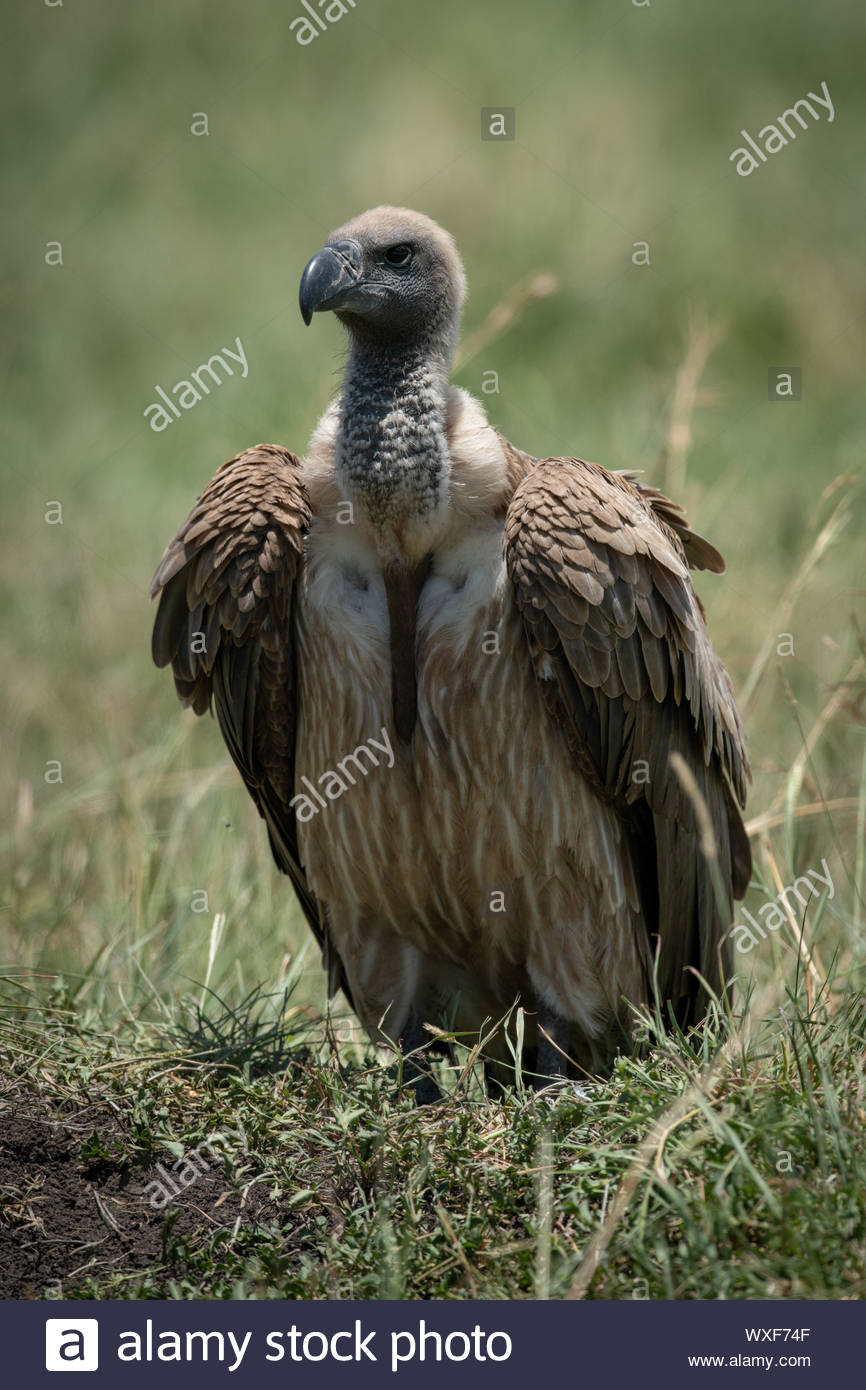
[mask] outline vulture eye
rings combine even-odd
[[[397,267],[406,267],[411,261],[413,253],[413,247],[405,242],[391,247],[386,251],[384,259],[389,265]]]

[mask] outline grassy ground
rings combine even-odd
[[[365,0],[307,49],[295,43],[284,4],[118,7],[99,0],[88,7],[22,7],[12,21],[0,93],[14,137],[5,156],[4,504],[0,509],[3,841],[0,1290],[28,1294],[314,1296],[862,1297],[864,1292],[864,642],[862,632],[864,288],[860,141],[866,103],[850,6],[665,4],[525,7],[496,0],[424,7]],[[183,715],[149,657],[148,579],[167,539],[220,461],[261,438],[301,448],[340,370],[336,324],[304,330],[295,308],[298,273],[331,226],[379,200],[419,206],[456,233],[471,280],[458,382],[477,394],[496,371],[500,390],[483,397],[494,423],[531,452],[579,453],[667,486],[729,560],[725,579],[701,575],[700,592],[747,718],[755,775],[748,813],[756,868],[746,907],[754,916],[809,870],[828,872],[834,885],[739,958],[735,1016],[686,1043],[663,1041],[584,1092],[486,1098],[470,1054],[447,1076],[447,1103],[419,1115],[397,1092],[393,1060],[369,1055],[345,1017],[325,1023],[322,971],[213,724]],[[155,394],[240,335],[250,367],[158,435],[142,414]],[[745,179],[727,155],[823,79],[837,108]],[[211,1133],[223,1136],[196,1179],[162,1210],[150,1185]],[[479,140],[481,106],[515,106],[518,139],[503,145]],[[768,402],[768,370],[801,367],[802,401]],[[204,111],[210,134],[190,133]],[[650,265],[631,259],[646,240]]]
[[[4,1066],[4,1151],[0,1177],[6,1208],[0,1240],[0,1292],[31,1297],[544,1298],[860,1298],[866,1295],[863,1120],[866,1023],[861,1000],[828,1009],[828,998],[807,1000],[806,989],[784,998],[776,1019],[748,1042],[735,1028],[724,1047],[715,1023],[690,1042],[658,1039],[647,1061],[622,1058],[611,1081],[526,1093],[517,1086],[490,1099],[468,1053],[459,1072],[441,1075],[450,1092],[444,1104],[420,1110],[397,1089],[396,1067],[340,1049],[311,1046],[314,1033],[290,1015],[278,1047],[268,1027],[243,1026],[226,1014],[209,1032],[210,1060],[175,1033],[131,1023],[108,1032],[89,1027],[74,1002],[59,995],[21,1024]]]

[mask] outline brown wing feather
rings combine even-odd
[[[654,513],[669,527],[676,532],[683,546],[685,557],[690,568],[710,571],[720,574],[725,573],[725,563],[723,557],[709,541],[691,528],[686,518],[682,507],[651,486],[642,482],[631,472],[625,470],[616,474],[631,482],[641,497],[649,503]]]
[[[550,713],[562,724],[579,767],[600,794],[615,804],[630,827],[649,931],[660,936],[659,987],[683,1024],[696,1020],[706,1003],[688,967],[697,967],[716,989],[728,964],[727,948],[721,945],[730,925],[733,898],[743,896],[752,869],[748,840],[728,782],[742,806],[749,772],[742,730],[729,679],[709,640],[701,607],[688,577],[688,561],[716,569],[722,558],[691,530],[681,513],[669,500],[597,465],[574,459],[550,459],[537,464],[515,491],[506,520],[506,558],[532,657]],[[677,750],[691,769],[712,818],[726,902],[716,902],[710,869],[699,850],[694,808],[669,763]]]
[[[151,584],[151,596],[160,598],[152,638],[153,659],[159,668],[171,664],[179,698],[199,715],[213,707],[227,747],[267,827],[276,863],[291,879],[302,908],[322,948],[333,986],[345,983],[332,954],[326,928],[299,861],[295,817],[293,812],[296,704],[292,611],[295,581],[303,560],[304,538],[310,524],[310,506],[300,475],[300,461],[286,449],[264,444],[245,451],[221,467],[166,550]]]

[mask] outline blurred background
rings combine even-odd
[[[321,1006],[324,982],[288,885],[273,868],[263,828],[226,755],[215,722],[181,711],[168,676],[150,666],[148,583],[164,547],[221,461],[263,439],[301,450],[340,378],[341,328],[324,317],[305,330],[296,308],[299,273],[333,226],[380,201],[417,207],[452,230],[471,283],[457,382],[482,397],[494,423],[531,453],[579,454],[668,488],[728,559],[728,575],[697,577],[713,637],[731,673],[747,718],[755,776],[749,811],[757,860],[750,910],[827,858],[835,897],[805,919],[807,947],[782,930],[737,963],[760,976],[811,951],[844,982],[863,965],[863,598],[864,312],[864,27],[849,0],[816,6],[769,0],[695,6],[687,0],[515,4],[514,0],[357,0],[304,44],[302,0],[31,3],[6,16],[4,201],[2,607],[4,860],[0,968],[44,989],[57,974],[84,1011],[155,1010],[204,980],[227,1000],[298,975],[301,1000]],[[145,407],[238,336],[249,365],[158,434],[149,427]],[[824,81],[835,106],[745,178],[729,154]],[[481,109],[514,108],[515,139],[481,141]],[[802,400],[769,401],[768,371],[800,369]]]

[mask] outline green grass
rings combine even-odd
[[[715,1023],[690,1040],[657,1038],[649,1058],[622,1058],[606,1084],[562,1084],[538,1095],[513,1086],[490,1100],[468,1054],[456,1070],[441,1069],[448,1100],[420,1111],[396,1087],[395,1066],[360,1053],[314,1045],[292,1025],[279,1053],[268,1030],[239,1027],[236,1015],[212,1013],[204,1052],[177,1048],[177,1038],[131,1024],[109,1035],[87,1027],[73,999],[61,999],[22,1018],[5,1069],[4,1089],[20,1113],[48,1104],[67,1126],[86,1115],[78,1158],[93,1185],[119,1171],[126,1181],[105,1201],[128,1233],[147,1200],[146,1184],[214,1131],[244,1135],[209,1187],[190,1186],[162,1217],[161,1252],[144,1271],[135,1246],[127,1265],[103,1236],[78,1250],[77,1274],[32,1291],[68,1297],[509,1298],[577,1296],[589,1243],[604,1231],[605,1257],[579,1294],[595,1298],[860,1298],[866,1295],[863,1114],[866,1021],[861,1002],[828,1009],[826,996],[809,1004],[803,991],[784,1000],[784,1015],[729,1049],[728,1064],[704,1080],[721,1035]],[[177,1233],[174,1226],[187,1199],[197,1202],[198,1228]],[[614,1195],[621,1183],[631,1191],[623,1213],[615,1219]],[[240,1213],[221,1207],[227,1191],[244,1194]],[[211,1061],[215,1034],[222,1035],[221,1061]],[[7,1183],[5,1197],[12,1210],[19,1190]],[[18,1213],[19,1240],[34,1235]],[[51,1213],[32,1202],[49,1231]]]
[[[3,1129],[19,1124],[1,1240],[42,1242],[39,1218],[68,1182],[87,1232],[82,1251],[31,1289],[89,1295],[562,1296],[602,1231],[607,1242],[588,1297],[863,1297],[864,886],[866,791],[862,594],[864,394],[861,132],[866,115],[853,10],[837,0],[818,10],[781,3],[523,6],[501,0],[422,7],[366,0],[306,51],[291,38],[284,4],[122,7],[100,0],[88,7],[22,7],[11,23],[0,95],[16,137],[4,160],[4,464],[0,532],[3,833],[0,837]],[[331,227],[379,200],[417,205],[455,232],[471,282],[459,383],[479,395],[487,372],[499,373],[500,393],[482,396],[493,422],[531,452],[577,453],[670,487],[729,562],[726,577],[698,576],[712,634],[742,699],[755,773],[749,809],[756,872],[745,906],[753,914],[826,858],[835,889],[741,958],[733,1024],[712,1024],[692,1042],[661,1040],[583,1094],[485,1096],[475,1070],[444,1076],[454,1096],[423,1114],[398,1097],[393,1060],[369,1054],[348,1017],[326,1021],[323,977],[304,924],[211,720],[193,721],[149,662],[148,581],[165,544],[220,461],[262,438],[300,449],[337,383],[341,347],[336,323],[303,328],[295,306],[299,271]],[[135,1190],[164,1156],[238,1117],[251,1152],[201,1181],[199,1205],[137,1226]],[[154,393],[240,334],[250,376],[231,381],[159,435],[142,415]],[[727,160],[741,139],[826,78],[837,111],[744,180]],[[479,141],[480,106],[515,105],[518,137],[512,146]],[[803,401],[768,403],[767,370],[800,365]],[[62,1136],[53,1161],[27,1159],[29,1122]],[[90,1188],[137,1233],[128,1248],[98,1211]],[[556,292],[536,299],[520,292],[537,272],[556,278]],[[713,333],[692,401],[681,388]],[[210,136],[189,134],[194,111],[208,112]],[[46,242],[63,243],[63,266],[45,265]],[[651,265],[632,264],[633,244],[646,239]],[[656,1125],[673,1124],[655,1168]],[[501,303],[519,305],[508,323],[488,320]],[[45,523],[49,502],[62,503],[63,525]],[[755,1011],[738,1051],[744,998]]]

